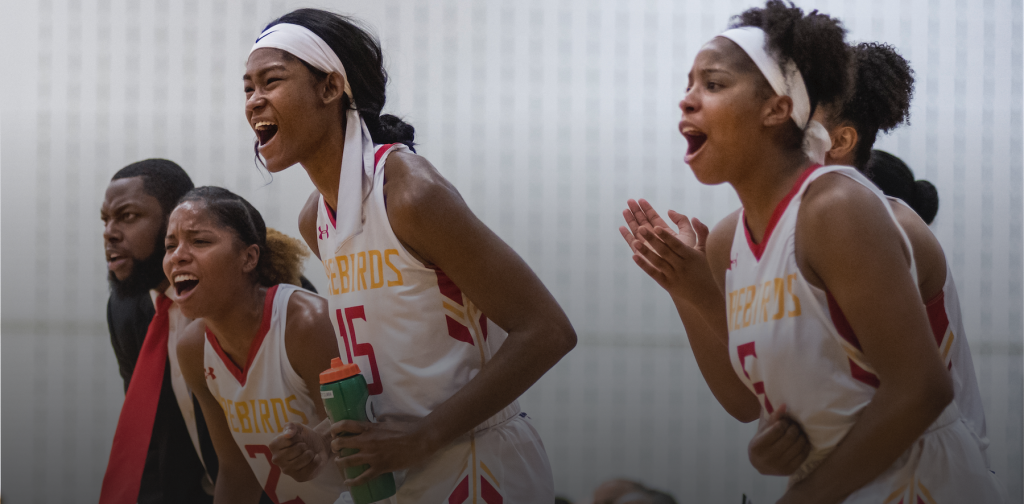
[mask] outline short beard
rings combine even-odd
[[[164,256],[163,243],[163,233],[159,233],[160,243],[156,244],[153,253],[147,258],[134,262],[128,277],[123,280],[118,280],[112,271],[108,273],[108,282],[113,292],[120,297],[133,297],[141,295],[158,286],[166,279],[162,265]]]

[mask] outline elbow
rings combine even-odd
[[[556,328],[557,339],[559,343],[560,356],[564,356],[577,346],[578,339],[574,329],[570,323],[566,320]]]
[[[933,380],[929,387],[926,397],[927,405],[929,409],[935,411],[936,415],[940,414],[954,399],[954,391],[951,376],[947,373],[943,373],[939,379]]]

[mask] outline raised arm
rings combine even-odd
[[[344,466],[370,463],[372,467],[355,482],[360,482],[376,474],[411,466],[481,423],[514,401],[576,345],[576,335],[568,319],[553,297],[523,260],[472,213],[456,190],[423,158],[412,154],[399,153],[389,156],[386,165],[385,195],[388,215],[394,232],[407,249],[427,264],[441,268],[462,291],[493,321],[508,332],[508,338],[483,369],[465,386],[423,419],[401,427],[386,423],[355,426],[353,421],[335,424],[334,432],[362,432],[356,436],[334,439],[332,448],[352,447],[362,451],[345,459]]]
[[[952,381],[943,365],[930,331],[927,317],[918,289],[909,273],[909,259],[898,231],[881,201],[866,188],[841,175],[827,174],[811,184],[801,204],[796,233],[796,251],[799,267],[808,281],[830,292],[847,318],[880,382],[877,392],[845,438],[814,472],[790,489],[780,502],[838,502],[879,475],[912,445],[953,399]]]
[[[196,397],[207,425],[219,462],[218,474],[215,483],[214,504],[250,504],[259,502],[263,490],[234,440],[220,404],[213,396],[206,384],[203,363],[205,323],[200,319],[189,324],[177,348],[179,363],[186,382]]]
[[[709,236],[706,226],[697,221],[694,225],[683,215],[669,211],[679,230],[675,233],[646,200],[629,200],[629,209],[624,212],[628,227],[620,228],[620,232],[634,251],[634,261],[669,293],[677,309],[699,368],[712,393],[729,414],[744,423],[758,419],[760,412],[760,405],[757,399],[740,380],[733,369],[728,353],[728,333],[723,290],[725,269],[728,264],[729,250],[737,213],[731,215],[718,224]]]

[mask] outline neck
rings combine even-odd
[[[744,208],[745,223],[748,227],[752,238],[758,243],[762,241],[772,214],[779,203],[787,195],[803,171],[812,164],[801,150],[791,151],[770,148],[766,155],[762,154],[741,179],[731,182]]]
[[[165,293],[170,286],[170,281],[165,278],[162,282],[152,289],[159,293]]]
[[[244,291],[238,296],[231,296],[231,300],[218,313],[209,315],[203,317],[207,328],[215,334],[221,347],[240,369],[244,366],[248,357],[251,345],[262,322],[264,304],[267,288],[254,283],[251,288]]]
[[[337,209],[337,203],[341,166],[343,158],[346,128],[344,115],[341,122],[329,128],[318,142],[316,150],[300,162],[318,191],[322,195],[329,206],[333,209]]]

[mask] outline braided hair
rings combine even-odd
[[[193,201],[201,202],[217,223],[234,231],[245,246],[256,244],[259,248],[259,257],[254,273],[258,284],[268,287],[282,283],[301,285],[302,262],[308,255],[306,248],[297,240],[266,226],[261,214],[244,198],[224,188],[213,186],[203,186],[190,190],[177,204]]]

